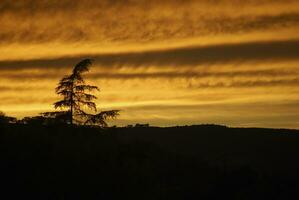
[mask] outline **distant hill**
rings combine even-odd
[[[229,128],[224,126],[206,125],[175,127],[163,128],[142,126],[126,128],[115,128],[101,129],[85,127],[51,126],[12,124],[0,127],[0,142],[1,148],[0,159],[1,181],[5,186],[1,195],[10,195],[10,197],[29,197],[33,199],[117,199],[121,198],[140,199],[224,199],[291,199],[299,196],[299,130],[247,128]]]

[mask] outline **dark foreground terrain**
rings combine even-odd
[[[287,130],[227,128],[222,126],[196,126],[165,128],[111,128],[104,130],[85,127],[14,125],[0,126],[0,141],[1,199],[127,199],[150,199],[154,200],[163,199],[243,199],[299,199],[299,131]]]

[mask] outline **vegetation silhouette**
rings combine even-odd
[[[0,132],[0,165],[1,199],[69,199],[142,199],[146,200],[155,199],[233,199],[272,199],[276,200],[299,199],[299,162],[297,158],[299,151],[299,130],[289,130],[230,128],[224,126],[208,125],[163,128],[153,127],[110,128],[104,129],[84,126],[45,125],[9,123]]]
[[[110,118],[114,118],[119,115],[119,110],[114,110],[104,111],[97,113],[97,107],[94,101],[97,97],[90,93],[94,91],[99,91],[99,88],[96,86],[86,84],[82,76],[84,73],[88,72],[90,67],[92,64],[92,59],[84,59],[74,66],[71,74],[64,77],[59,81],[58,85],[55,90],[58,95],[62,96],[63,99],[54,103],[55,109],[62,109],[66,108],[66,111],[52,112],[48,112],[42,113],[42,116],[52,119],[56,119],[60,122],[68,123],[72,125],[74,123],[78,124],[91,125],[96,125],[102,127],[106,127],[107,125],[106,120]],[[86,109],[88,109],[94,113],[87,112]]]
[[[4,112],[0,111],[0,125],[2,125],[10,123],[16,123],[17,121],[18,120],[14,117],[6,116]]]

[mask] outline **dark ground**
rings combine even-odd
[[[51,126],[12,124],[0,127],[0,155],[1,199],[94,199],[138,199],[151,200],[200,199],[282,199],[299,199],[299,131],[289,130],[231,128],[221,126],[213,126],[209,125],[163,128],[111,128],[104,130],[94,128],[82,127]]]

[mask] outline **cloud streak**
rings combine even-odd
[[[204,83],[194,84],[190,83],[188,87],[191,89],[208,88],[251,88],[264,87],[262,88],[268,87],[272,87],[276,86],[281,87],[293,87],[299,85],[299,78],[294,78],[292,79],[288,79],[268,80],[256,80],[240,81],[222,82],[208,83]]]
[[[126,80],[135,79],[167,79],[188,78],[186,79],[195,78],[231,78],[240,77],[244,78],[245,77],[254,78],[259,77],[263,78],[286,77],[290,77],[299,76],[298,72],[289,70],[288,71],[284,70],[269,69],[269,70],[231,71],[225,71],[221,72],[213,71],[184,71],[178,72],[179,71],[156,72],[144,72],[136,73],[128,72],[124,73],[114,72],[94,72],[85,76],[89,79],[122,79]],[[15,80],[15,81],[25,79],[53,79],[57,80],[61,78],[61,75],[56,72],[19,73],[12,72],[1,73],[6,79]],[[0,91],[6,90],[10,90],[11,87],[4,87],[0,87]],[[18,90],[27,89],[25,88],[19,87]]]
[[[216,2],[207,0],[203,1],[189,0],[185,1],[169,0],[165,1],[125,0],[104,0],[100,1],[92,0],[76,1],[64,0],[58,1],[38,0],[16,0],[14,1],[4,0],[0,2],[0,21],[2,25],[0,33],[0,43],[5,44],[14,42],[21,43],[46,43],[57,41],[68,43],[82,41],[117,43],[120,42],[148,42],[172,39],[193,38],[213,34],[252,32],[263,30],[274,30],[279,31],[286,28],[298,28],[299,22],[299,3],[293,0],[281,1],[271,1],[267,0],[261,1],[254,0],[248,1],[233,0],[235,1],[221,0]],[[16,22],[21,22],[16,26]]]
[[[84,55],[73,57],[69,57],[49,59],[40,59],[13,61],[0,61],[0,70],[7,70],[28,69],[32,68],[45,69],[53,68],[54,69],[65,68],[65,67],[69,68],[81,59],[85,57],[91,57],[96,61],[95,64],[101,67],[113,68],[130,67],[159,66],[174,66],[181,67],[186,66],[219,64],[232,63],[252,62],[271,61],[276,61],[299,60],[299,40],[287,40],[285,41],[276,41],[256,42],[232,44],[223,44],[207,46],[203,46],[187,47],[172,49],[128,53],[89,55]]]

